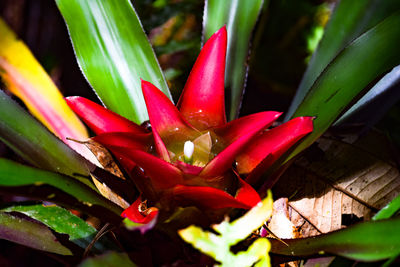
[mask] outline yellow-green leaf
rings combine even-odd
[[[69,138],[81,140],[87,138],[88,134],[84,126],[66,103],[62,95],[49,76],[39,63],[35,58],[29,49],[6,24],[3,20],[0,19],[0,75],[8,90],[9,90],[23,101],[33,115],[52,132],[71,147],[89,159],[93,159],[93,156],[84,145],[72,141],[66,140]]]
[[[243,240],[247,237],[255,230],[262,226],[265,221],[271,216],[273,206],[273,202],[271,192],[268,192],[268,196],[261,202],[240,218],[230,223],[226,220],[218,224],[211,226],[219,235],[203,230],[199,227],[192,225],[185,229],[179,231],[179,235],[187,242],[204,253],[212,257],[222,265],[219,266],[254,266],[270,266],[269,256],[270,244],[266,239],[258,239],[249,247],[247,251],[241,251],[235,254],[230,250],[232,246]]]

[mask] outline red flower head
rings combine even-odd
[[[297,118],[270,130],[266,130],[282,113],[267,111],[243,117],[227,123],[224,104],[224,80],[227,37],[226,29],[224,26],[210,38],[204,46],[190,74],[177,107],[157,88],[149,82],[142,80],[142,90],[147,107],[151,125],[151,133],[132,122],[82,97],[71,97],[66,99],[70,106],[97,135],[94,139],[110,150],[130,174],[138,165],[144,172],[146,182],[138,182],[146,187],[142,192],[144,198],[151,198],[146,192],[157,196],[157,200],[180,205],[194,205],[206,209],[237,208],[249,209],[260,201],[259,194],[247,183],[254,181],[284,153],[287,149],[312,130],[312,119],[308,117]],[[154,208],[148,209],[144,206],[142,201],[138,200],[121,214],[139,223],[146,223],[153,219],[158,210]]]

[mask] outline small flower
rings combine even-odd
[[[193,205],[207,209],[238,208],[249,209],[260,201],[259,194],[248,184],[254,182],[289,148],[304,136],[312,131],[312,117],[299,117],[270,130],[266,130],[282,113],[270,111],[257,113],[230,122],[226,122],[224,96],[224,80],[227,34],[224,26],[210,38],[203,48],[190,74],[177,107],[157,88],[149,82],[142,80],[142,89],[148,111],[151,127],[151,132],[120,116],[82,97],[68,97],[67,102],[71,107],[97,135],[93,139],[103,145],[113,153],[128,173],[133,173],[138,166],[144,171],[142,178],[132,174],[132,178],[138,180],[137,184],[143,196],[130,206],[122,215],[140,223],[149,223],[159,211],[154,208],[147,209],[147,203],[143,204],[142,199],[149,200],[153,206],[158,203],[160,207]]]

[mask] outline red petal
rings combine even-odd
[[[143,128],[127,119],[83,97],[74,96],[65,98],[66,101],[69,106],[96,134],[99,134],[107,132],[120,132],[143,133],[147,133]]]
[[[143,134],[137,134],[122,132],[112,132],[108,133],[104,133],[91,138],[95,141],[101,144],[108,149],[112,151],[113,154],[117,157],[124,168],[129,174],[136,165],[132,160],[126,158],[125,155],[113,150],[114,147],[123,147],[132,150],[141,150],[146,152],[149,150],[152,143],[152,137],[151,133]]]
[[[213,127],[220,126],[226,123],[224,92],[224,86],[225,64],[226,57],[227,35],[226,28],[225,26],[218,31],[205,43],[193,67],[183,91],[178,105],[183,116],[195,127],[200,130],[204,130]]]
[[[236,199],[241,202],[244,203],[245,203],[251,206],[254,206],[261,201],[260,197],[256,191],[246,182],[244,181],[237,175],[239,180],[240,186],[238,190],[237,189]]]
[[[157,131],[154,128],[153,131],[154,141],[158,155],[164,160],[168,162],[171,162],[170,156],[168,151],[165,145]]]
[[[162,91],[149,82],[142,80],[142,88],[149,115],[150,121],[154,132],[155,131],[159,134],[166,144],[173,143],[180,141],[182,142],[193,139],[197,135],[197,131],[190,126],[181,115],[178,110]],[[164,148],[160,147],[161,154],[163,154],[162,149]]]
[[[131,150],[123,147],[111,146],[110,149],[112,152],[117,154],[134,162],[139,166],[144,169],[146,175],[150,178],[155,189],[158,190],[167,189],[172,187],[183,182],[183,174],[178,168],[171,164],[165,161],[145,152],[138,150]]]
[[[175,163],[178,168],[183,172],[186,174],[193,175],[198,175],[203,169],[203,167],[200,167],[185,163],[185,162],[180,161],[176,161]]]
[[[128,148],[133,150],[137,150],[148,151],[152,143],[152,137],[151,133],[143,134],[136,134],[124,132],[111,132],[107,133],[103,133],[91,138],[95,141],[101,144],[107,148],[110,146],[118,146]]]
[[[264,170],[270,166],[286,151],[298,141],[313,130],[312,117],[298,117],[277,127],[265,132],[261,135],[257,136],[240,154],[236,159],[237,161],[237,168],[240,174],[252,172],[258,164],[262,163]],[[263,160],[269,155],[271,155],[269,159]]]
[[[237,208],[250,209],[253,205],[254,201],[250,202],[245,201],[243,202],[237,199],[225,192],[216,188],[199,186],[189,186],[179,185],[174,187],[172,193],[175,199],[179,202],[185,202],[186,205],[194,205],[199,206],[203,208],[213,209],[230,208]],[[256,192],[254,193],[258,196]]]
[[[224,149],[205,166],[203,170],[199,175],[205,177],[214,177],[219,176],[226,172],[226,171],[232,167],[232,164],[237,156],[245,147],[258,132],[254,132],[245,135],[236,140],[231,144]]]
[[[268,111],[266,112],[262,112],[246,116],[232,121],[220,127],[214,129],[214,132],[229,144],[231,143],[243,135],[251,133],[258,132],[269,127],[282,113],[273,111]]]
[[[122,217],[127,218],[133,221],[134,222],[142,224],[147,224],[151,222],[157,215],[158,213],[158,209],[153,207],[153,208],[148,209],[147,214],[148,212],[148,215],[144,215],[140,212],[139,211],[139,206],[141,203],[141,198],[139,197],[133,204],[126,209],[125,209],[121,215]]]

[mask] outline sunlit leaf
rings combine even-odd
[[[376,261],[389,258],[399,254],[400,250],[400,231],[399,227],[400,221],[400,217],[395,219],[383,220],[371,222],[366,222],[355,225],[345,229],[309,238],[291,239],[285,239],[283,240],[287,245],[277,240],[270,240],[271,244],[271,252],[282,255],[303,257],[320,254],[326,254],[330,253],[346,257],[352,259],[364,261]]]
[[[313,55],[299,87],[286,116],[286,121],[290,118],[302,102],[313,85],[316,81],[318,77],[341,50],[352,41],[387,17],[392,13],[400,8],[400,2],[396,0],[388,0],[384,1],[378,0],[352,1],[354,0],[340,0],[327,26],[323,37],[317,49]]]
[[[266,239],[259,239],[251,244],[247,251],[241,251],[235,254],[229,249],[234,245],[246,238],[255,230],[262,226],[265,221],[271,216],[273,203],[270,191],[267,197],[261,202],[240,218],[230,223],[226,220],[219,224],[212,225],[213,230],[219,234],[217,235],[211,232],[205,231],[196,226],[191,226],[178,232],[183,239],[204,253],[212,257],[223,266],[253,266],[270,266],[268,253],[270,246]]]
[[[395,198],[378,212],[372,219],[375,220],[387,219],[391,217],[400,211],[400,194]]]
[[[38,222],[22,217],[18,217],[5,212],[0,212],[0,239],[4,239],[23,245],[36,249],[53,253],[64,255],[72,255],[71,251],[60,243],[51,231],[44,225]]]
[[[76,55],[81,68],[86,77],[107,108],[139,124],[148,119],[147,112],[141,90],[140,79],[150,81],[170,97],[170,93],[153,51],[143,30],[138,17],[129,0],[89,0],[85,1],[75,0],[57,0],[56,2],[67,24]]]
[[[226,24],[228,35],[228,41],[226,63],[225,82],[226,94],[228,94],[229,105],[228,118],[231,120],[237,117],[241,103],[244,90],[247,71],[247,61],[249,53],[249,48],[250,38],[258,17],[263,5],[263,0],[242,1],[238,0],[227,0],[223,1],[217,0],[206,0],[204,21],[204,36],[206,40],[215,32]]]

